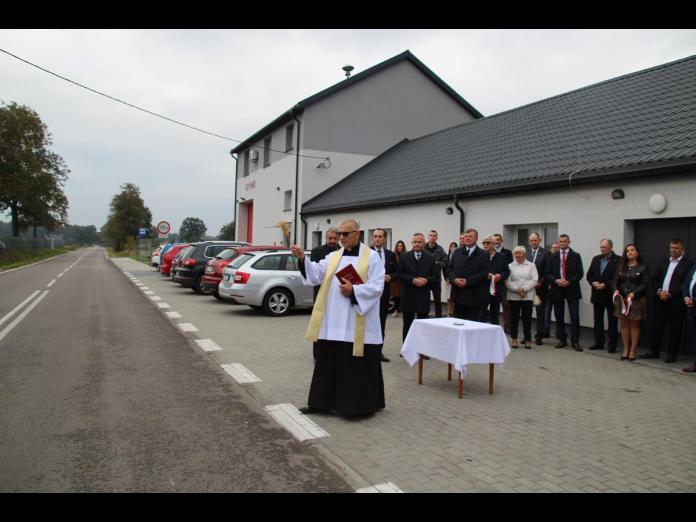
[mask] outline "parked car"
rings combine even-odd
[[[194,243],[187,249],[185,257],[183,255],[179,264],[173,271],[174,275],[174,281],[185,287],[190,288],[195,292],[199,294],[205,293],[201,285],[207,261],[208,261],[224,250],[230,247],[248,245],[247,243],[228,241],[203,241],[205,242]]]
[[[160,268],[160,273],[164,276],[169,276],[171,271],[173,261],[177,254],[184,249],[190,245],[186,243],[179,243],[177,244],[172,244],[166,251],[166,253],[160,253],[161,260],[159,270]]]
[[[162,246],[158,246],[152,253],[151,258],[151,266],[158,268],[160,261]]]
[[[270,316],[284,316],[293,308],[311,307],[313,303],[313,287],[303,284],[296,258],[286,249],[269,251],[249,251],[234,259],[223,271],[223,278],[218,287],[218,292],[221,298],[248,305],[255,309],[260,309]],[[308,257],[311,252],[306,251]]]
[[[177,253],[172,260],[169,277],[172,282],[174,282],[175,274],[175,269],[180,266],[182,260],[190,250],[191,251],[196,247],[192,247],[191,245],[187,245]]]
[[[271,250],[281,248],[273,245],[253,245],[249,246],[243,246],[231,247],[224,250],[207,262],[201,283],[201,287],[205,293],[210,293],[218,299],[221,299],[218,293],[218,287],[221,280],[223,269],[234,259],[240,255],[249,251],[256,251]]]

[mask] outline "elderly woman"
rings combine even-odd
[[[539,278],[535,264],[526,259],[526,248],[518,245],[513,251],[514,261],[509,264],[510,275],[505,282],[508,292],[508,300],[510,304],[511,314],[510,332],[512,349],[518,347],[517,341],[520,311],[522,316],[524,336],[524,344],[526,349],[531,349],[531,316],[536,284]]]

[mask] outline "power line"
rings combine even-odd
[[[122,104],[179,125],[222,139],[242,144],[242,140],[238,140],[217,134],[185,123],[137,106],[84,85],[46,69],[5,50],[0,47],[0,51],[35,68],[87,90]],[[309,158],[326,160],[326,157],[321,157],[299,154],[299,156]],[[273,149],[267,149],[271,151],[294,156],[295,154],[284,151]]]

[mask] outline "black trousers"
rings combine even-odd
[[[429,314],[420,312],[416,313],[410,312],[403,312],[403,340],[405,341],[409,331],[412,323],[416,317],[419,319],[429,318]]]
[[[596,346],[603,347],[605,342],[604,325],[604,316],[606,312],[608,320],[608,347],[611,349],[616,349],[618,342],[618,320],[614,314],[614,308],[613,304],[593,303],[594,313],[594,336]]]
[[[565,322],[565,304],[566,300],[562,300],[553,303],[556,322],[556,338],[563,342],[567,342],[567,336]],[[579,312],[579,299],[567,300],[570,315],[571,327],[570,335],[572,344],[579,342],[580,329]]]
[[[651,351],[656,354],[659,354],[666,327],[669,333],[668,356],[676,356],[679,350],[683,320],[685,315],[686,308],[682,301],[677,301],[665,303],[658,299],[655,299],[653,308],[652,339]]]
[[[380,322],[383,341],[384,343],[386,321],[388,314],[389,300],[383,298],[380,303]],[[382,349],[383,343],[380,345],[380,354]]]
[[[545,296],[542,296],[537,293],[541,303],[539,306],[533,307],[536,311],[536,328],[535,337],[542,339],[545,335],[548,336],[548,331],[549,329],[546,323],[546,308],[547,304]]]
[[[509,300],[511,314],[510,331],[510,335],[512,339],[518,339],[519,318],[521,313],[523,327],[524,339],[525,343],[531,341],[531,327],[533,303],[529,300]]]
[[[696,357],[696,308],[687,309],[686,315],[687,327],[687,341],[689,344]]]
[[[493,300],[492,302],[484,304],[482,308],[481,317],[481,322],[493,324],[498,325],[499,323],[500,307],[502,300]]]
[[[437,284],[430,287],[432,294],[434,303],[435,311],[435,318],[442,318],[441,288],[441,282],[438,280]]]
[[[481,322],[481,313],[482,305],[477,305],[474,306],[470,305],[465,305],[455,302],[453,314],[454,318],[456,318],[474,321]]]

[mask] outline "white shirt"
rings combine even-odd
[[[355,322],[355,314],[364,315],[366,320],[365,344],[383,344],[379,312],[381,295],[384,289],[385,266],[376,251],[370,250],[368,261],[368,278],[367,283],[353,286],[353,291],[358,304],[353,306],[350,298],[343,296],[340,292],[338,279],[334,276],[327,296],[327,303],[319,335],[319,340],[331,340],[349,342],[354,342]],[[332,257],[341,254],[339,250],[331,253],[325,258],[318,262],[311,262],[307,256],[304,260],[306,276],[303,280],[304,285],[313,286],[322,283],[328,262]],[[340,261],[337,271],[350,264],[357,268],[359,257],[351,256],[343,256]],[[361,243],[359,253],[363,254],[363,249],[368,247]]]
[[[696,281],[696,271],[695,271],[690,282],[689,287],[689,298],[690,296],[693,300],[694,296],[690,294],[692,294],[692,290]]]
[[[661,287],[658,291],[669,291],[672,276],[677,265],[683,258],[683,254],[676,260],[670,258],[670,264],[669,266]]]

